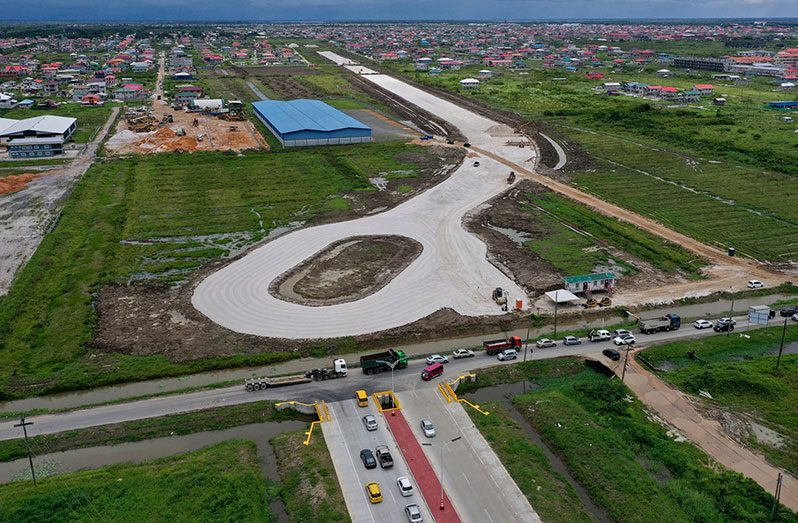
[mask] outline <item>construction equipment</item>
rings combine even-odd
[[[608,307],[612,306],[612,301],[609,297],[605,297],[601,299],[601,301],[597,304],[601,307]]]
[[[647,334],[651,334],[657,332],[678,330],[681,325],[681,319],[679,315],[673,314],[667,314],[659,319],[641,320],[639,322],[639,326],[642,333]]]
[[[393,366],[398,369],[402,369],[407,367],[408,358],[404,352],[400,350],[390,349],[387,351],[364,356],[361,356],[360,361],[361,368],[365,374],[369,375],[386,371],[392,370]]]
[[[594,298],[590,298],[586,300],[586,302],[582,306],[586,309],[590,309],[594,308],[598,306],[598,302]]]
[[[162,119],[161,122],[164,123],[173,123],[174,119],[172,114],[165,114]]]
[[[239,129],[238,126],[232,125],[229,128],[229,132],[238,132]]]
[[[508,338],[484,341],[483,346],[486,351],[487,355],[493,356],[506,349],[519,349],[522,345],[522,341],[520,336],[512,336]]]
[[[316,381],[346,377],[347,373],[347,367],[345,359],[334,359],[332,367],[319,368],[307,371],[306,371],[305,376]]]
[[[194,118],[192,122],[192,126],[194,127],[198,127],[199,126],[199,122],[197,118]]]

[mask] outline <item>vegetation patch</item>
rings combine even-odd
[[[661,378],[690,394],[698,395],[700,391],[707,391],[713,399],[701,398],[709,408],[719,408],[741,417],[747,427],[733,434],[763,453],[770,461],[794,474],[798,474],[798,412],[795,407],[798,399],[798,326],[789,326],[785,334],[786,350],[776,370],[776,363],[782,330],[777,328],[759,329],[746,333],[745,337],[735,333],[730,336],[714,336],[700,340],[675,342],[647,349],[642,356],[656,367]],[[751,421],[765,426],[779,434],[771,439],[759,437],[750,425]]]
[[[126,464],[39,479],[37,487],[30,480],[0,486],[0,520],[25,522],[60,521],[86,522],[95,521],[132,521],[153,518],[164,521],[183,521],[189,513],[196,521],[273,521],[268,504],[273,492],[263,479],[255,443],[233,440],[201,450],[135,465]]]
[[[580,503],[576,493],[571,485],[552,468],[542,450],[527,438],[519,426],[500,403],[492,402],[481,406],[490,411],[490,415],[486,416],[471,409],[466,409],[472,420],[496,453],[515,482],[543,521],[554,523],[587,522],[594,520]]]
[[[274,448],[281,481],[280,493],[291,521],[300,522],[324,522],[337,523],[350,521],[345,502],[328,449],[322,435],[317,432],[307,446],[303,444],[305,437],[305,431],[280,434],[270,441]]]

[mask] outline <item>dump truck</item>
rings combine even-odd
[[[334,359],[332,367],[319,368],[306,371],[305,376],[316,381],[318,381],[346,377],[347,373],[347,365],[345,359]]]
[[[362,369],[365,374],[369,375],[391,370],[391,366],[394,365],[396,369],[402,369],[407,367],[408,359],[406,355],[403,351],[392,349],[386,351],[360,357],[360,364]]]
[[[245,380],[245,389],[249,392],[263,390],[270,388],[286,386],[310,382],[312,379],[304,375],[290,375],[292,376],[272,377],[264,377],[248,379]]]
[[[678,330],[681,325],[681,321],[680,316],[673,314],[667,314],[659,319],[647,319],[649,320],[640,319],[639,323],[640,331],[645,334],[651,334],[657,332]]]
[[[508,338],[484,341],[483,346],[487,354],[487,355],[494,356],[506,349],[519,349],[522,345],[522,341],[520,336],[512,336]]]

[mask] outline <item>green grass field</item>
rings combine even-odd
[[[275,490],[263,478],[254,442],[231,441],[197,451],[135,465],[126,464],[40,479],[37,487],[29,481],[0,485],[0,520],[23,522],[62,521],[82,522],[105,521],[272,521],[268,503]]]
[[[0,394],[25,395],[191,372],[222,366],[276,362],[291,356],[279,352],[221,360],[203,360],[177,365],[159,356],[130,358],[120,355],[91,356],[88,347],[96,320],[92,294],[104,284],[144,280],[168,283],[184,280],[187,274],[209,261],[247,247],[265,237],[271,229],[295,221],[305,221],[323,213],[337,214],[348,209],[349,201],[340,197],[347,192],[374,190],[367,178],[383,171],[412,170],[418,167],[401,159],[402,153],[429,154],[429,149],[397,143],[388,143],[238,155],[219,153],[177,154],[115,160],[97,164],[78,182],[57,226],[43,241],[30,262],[19,272],[8,294],[0,298]]]
[[[533,426],[550,448],[562,458],[570,472],[587,491],[594,502],[605,509],[613,521],[625,522],[742,521],[750,522],[761,521],[769,517],[773,498],[753,481],[733,472],[707,467],[708,457],[691,444],[672,440],[666,433],[666,429],[650,420],[641,405],[618,380],[611,380],[589,369],[579,359],[564,359],[529,362],[512,366],[515,370],[507,370],[505,366],[484,370],[478,376],[478,385],[466,385],[464,390],[494,383],[511,383],[526,378],[536,389],[513,399],[514,405]],[[781,507],[773,521],[796,521],[796,515]]]
[[[780,446],[757,442],[754,436],[749,437],[749,443],[767,456],[771,462],[798,475],[798,412],[795,407],[798,402],[798,354],[789,354],[782,357],[778,372],[776,368],[776,354],[781,340],[782,328],[758,329],[745,334],[751,338],[741,338],[739,334],[711,337],[697,341],[675,342],[651,348],[642,353],[645,359],[663,370],[657,373],[660,377],[690,394],[697,395],[701,389],[709,392],[713,399],[706,401],[738,414],[750,417],[780,434],[783,440]],[[798,326],[788,326],[785,337],[786,343],[798,341]],[[694,351],[702,360],[689,358],[688,351]]]
[[[111,113],[111,105],[107,104],[99,107],[91,107],[85,106],[75,103],[68,103],[54,109],[42,110],[17,108],[8,110],[0,110],[0,117],[18,119],[22,119],[48,115],[72,117],[77,119],[77,127],[72,139],[77,143],[88,143],[98,130],[104,125]]]
[[[280,494],[284,502],[290,522],[341,523],[350,521],[341,489],[329,452],[319,428],[317,428],[308,446],[304,445],[305,431],[282,434],[270,440],[275,452],[278,470],[281,480]]]
[[[593,157],[590,166],[572,173],[574,184],[601,197],[652,218],[700,240],[724,248],[734,246],[740,254],[767,261],[786,262],[798,256],[798,224],[793,203],[798,197],[798,184],[793,183],[798,171],[798,144],[794,137],[794,125],[781,122],[782,113],[764,108],[765,102],[785,97],[764,79],[757,79],[748,86],[720,85],[707,73],[687,75],[681,72],[672,78],[658,78],[650,65],[646,70],[611,73],[604,80],[588,80],[583,73],[567,73],[561,70],[529,70],[525,76],[509,72],[483,83],[478,89],[462,91],[463,95],[549,123],[568,141],[578,144]],[[596,95],[592,88],[607,80],[655,83],[688,88],[697,83],[712,83],[728,102],[723,108],[712,107],[710,99],[704,99],[702,108],[668,108],[666,103],[625,96],[608,97]],[[412,71],[408,64],[386,64],[423,83],[459,92],[459,79],[476,74],[476,67],[434,76]]]

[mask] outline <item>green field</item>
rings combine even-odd
[[[264,238],[275,227],[348,210],[348,200],[341,198],[346,192],[374,190],[367,179],[381,171],[414,170],[417,166],[401,159],[403,153],[430,155],[429,149],[397,143],[387,143],[241,155],[218,153],[177,154],[115,160],[94,165],[77,184],[56,228],[45,238],[29,263],[19,272],[8,294],[0,299],[0,394],[27,395],[191,372],[223,366],[263,364],[292,357],[284,353],[199,361],[176,365],[159,356],[133,358],[107,354],[98,356],[85,346],[91,341],[96,319],[92,295],[104,284],[144,280],[168,283],[184,280],[187,274],[209,261],[236,252]]]
[[[77,127],[72,139],[77,143],[86,143],[90,141],[101,127],[104,125],[111,113],[111,105],[107,104],[99,107],[93,107],[85,106],[75,103],[66,103],[55,109],[42,110],[17,108],[8,110],[0,110],[0,117],[6,118],[21,119],[30,118],[47,115],[70,117],[77,118]]]
[[[640,258],[665,271],[681,273],[690,278],[699,278],[699,270],[703,265],[702,261],[680,246],[664,241],[627,223],[602,215],[555,193],[545,193],[538,195],[528,195],[530,212],[534,212],[538,221],[551,227],[550,233],[539,239],[528,241],[525,246],[536,252],[554,266],[567,274],[581,274],[593,272],[595,265],[607,263],[609,257],[606,251],[599,248],[599,240]],[[635,270],[620,260],[613,260],[626,268],[626,275]],[[578,234],[571,227],[578,229],[586,234]]]
[[[278,470],[281,480],[280,494],[284,502],[290,521],[295,522],[332,523],[342,523],[350,521],[343,495],[331,458],[320,429],[316,428],[309,445],[304,445],[305,431],[282,434],[270,440],[275,452]]]
[[[251,442],[231,441],[201,450],[135,465],[126,464],[40,479],[37,487],[29,481],[0,485],[0,520],[21,522],[66,521],[76,522],[109,521],[273,521],[268,504],[275,491],[263,478],[255,444]]]
[[[709,392],[713,399],[704,401],[743,416],[751,418],[781,434],[781,443],[775,445],[758,441],[754,435],[749,436],[748,443],[766,455],[770,461],[794,474],[798,474],[798,402],[798,354],[789,354],[782,357],[778,372],[775,368],[776,356],[781,339],[782,328],[752,330],[745,334],[751,338],[742,338],[738,335],[710,337],[699,341],[671,343],[647,349],[642,356],[660,369],[658,376],[694,396],[701,390]],[[785,343],[798,342],[798,326],[793,325],[786,330]],[[702,360],[689,358],[688,351],[694,351]]]
[[[720,85],[707,74],[679,74],[672,78],[658,78],[649,66],[646,70],[611,73],[603,80],[587,80],[583,73],[567,73],[561,70],[530,70],[524,76],[508,71],[476,88],[459,93],[552,125],[560,139],[579,146],[590,154],[589,164],[570,173],[574,184],[607,200],[653,218],[702,241],[724,248],[734,246],[740,254],[763,260],[783,263],[798,257],[798,224],[793,202],[798,200],[798,184],[793,182],[798,172],[798,144],[794,137],[794,125],[781,122],[782,113],[764,108],[764,102],[784,98],[766,79],[757,79],[748,86]],[[706,98],[702,107],[668,108],[666,103],[625,96],[607,97],[594,94],[593,87],[610,80],[655,83],[688,88],[697,83],[712,83],[728,102],[723,108],[714,108]],[[477,67],[432,76],[414,71],[406,64],[387,65],[423,83],[459,92],[459,79],[476,74]]]
[[[662,426],[651,421],[640,403],[625,386],[589,369],[581,360],[567,358],[518,364],[510,372],[504,366],[482,371],[478,376],[477,387],[494,383],[511,383],[524,378],[532,383],[533,391],[513,397],[513,404],[532,425],[551,449],[561,457],[576,480],[584,486],[593,501],[607,511],[611,520],[620,522],[715,521],[755,522],[765,520],[770,514],[773,498],[753,481],[731,471],[707,467],[708,457],[690,443],[672,441]],[[796,515],[782,507],[773,521],[796,521]],[[505,464],[515,477],[519,477],[512,464],[516,458]],[[464,390],[476,387],[466,383]]]

